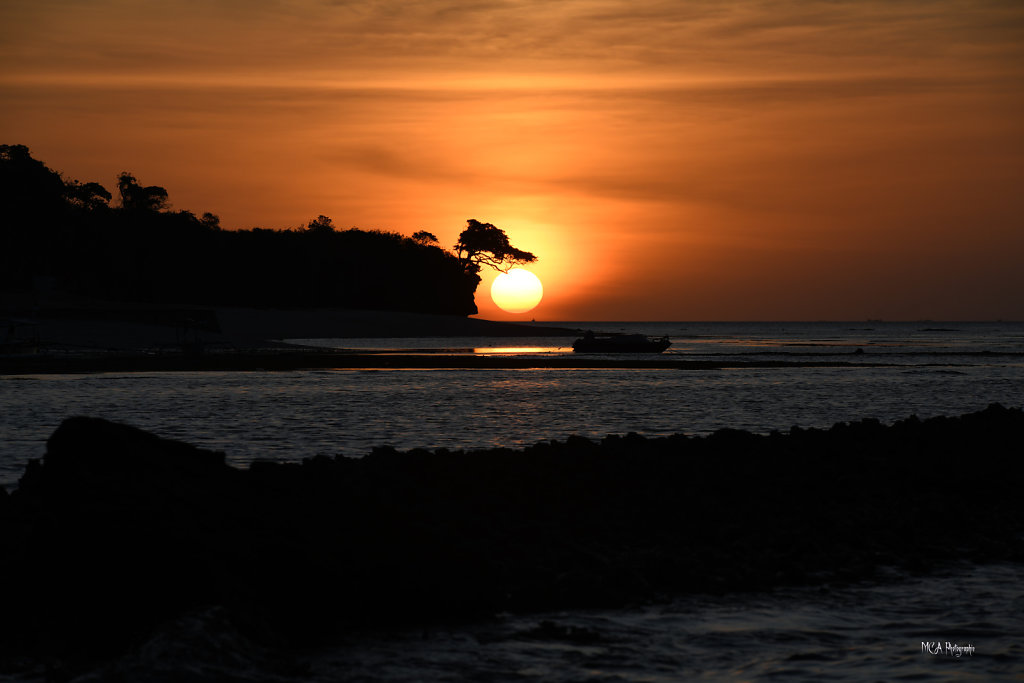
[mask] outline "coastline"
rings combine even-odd
[[[340,309],[285,310],[276,309],[145,307],[96,302],[38,307],[8,307],[0,315],[6,329],[0,360],[0,374],[87,372],[145,370],[238,370],[392,366],[439,367],[414,357],[379,359],[373,354],[337,352],[282,342],[287,339],[340,338],[506,338],[529,337],[575,338],[581,331],[532,323],[495,321],[457,316],[407,312]]]
[[[298,348],[255,349],[194,355],[181,353],[147,354],[140,353],[72,354],[57,355],[27,354],[0,357],[0,375],[72,374],[118,372],[290,371],[321,369],[599,369],[607,368],[644,369],[713,370],[744,368],[846,368],[889,367],[895,364],[879,362],[831,360],[825,361],[724,361],[686,360],[658,357],[647,358],[641,357],[622,358],[544,354],[511,356],[485,354],[475,356],[470,350],[463,353],[371,353],[313,350]]]
[[[275,646],[304,647],[327,635],[377,626],[471,620],[506,611],[516,613],[636,604],[676,595],[760,591],[780,586],[838,584],[879,577],[879,569],[925,574],[947,561],[1022,562],[1024,510],[1016,493],[1024,480],[1019,445],[1024,426],[1021,409],[996,406],[960,417],[908,418],[888,426],[871,419],[763,436],[725,429],[706,437],[610,436],[598,442],[575,436],[518,450],[434,451],[378,448],[363,458],[317,456],[298,463],[256,462],[246,470],[225,465],[224,455],[104,420],[71,417],[50,437],[43,460],[29,463],[17,489],[0,493],[0,529],[11,542],[0,576],[20,588],[0,621],[0,663],[24,656],[88,668],[131,647],[168,620],[215,606],[248,638]],[[973,466],[960,466],[969,452]]]
[[[568,346],[585,331],[530,322],[496,321],[452,315],[348,309],[288,309],[148,307],[120,303],[56,299],[40,307],[27,302],[4,302],[0,315],[7,336],[0,337],[0,375],[63,374],[113,372],[290,371],[310,369],[565,369],[648,368],[694,370],[795,367],[883,367],[891,364],[877,358],[837,357],[821,360],[695,360],[655,354],[629,354],[475,353],[473,346],[459,347],[457,340],[549,338],[558,346]],[[301,340],[324,339],[390,339],[399,347],[387,351],[343,350],[301,345]],[[401,339],[433,338],[452,339],[454,347],[435,349],[401,348]]]

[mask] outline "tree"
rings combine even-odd
[[[477,273],[484,264],[502,272],[506,272],[517,265],[535,262],[537,258],[534,254],[512,247],[504,231],[489,223],[481,223],[474,219],[469,219],[467,227],[460,235],[454,249],[459,261],[467,272]]]
[[[307,228],[311,233],[318,234],[327,234],[335,232],[335,228],[332,219],[324,215],[320,215],[314,220],[309,222]]]
[[[133,175],[127,172],[122,172],[118,178],[118,188],[121,198],[122,208],[130,210],[159,211],[168,207],[168,191],[161,186],[141,186]]]
[[[422,230],[413,234],[410,238],[414,241],[425,246],[430,245],[437,245],[439,241],[436,235],[430,232]]]
[[[13,207],[20,207],[31,213],[35,213],[41,210],[51,210],[60,209],[65,199],[66,185],[59,173],[48,168],[43,162],[32,158],[28,147],[24,145],[0,145],[0,196],[5,214]]]
[[[112,198],[111,193],[98,183],[94,182],[80,183],[76,181],[67,181],[65,195],[68,201],[89,211],[94,211],[106,207]]]
[[[199,222],[205,227],[210,230],[220,230],[219,217],[211,212],[204,212]]]
[[[58,212],[68,208],[93,210],[106,207],[112,196],[101,184],[92,182],[82,184],[74,180],[65,180],[59,173],[48,168],[43,162],[33,159],[28,148],[23,145],[0,145],[0,203],[9,214],[13,206],[31,207],[38,221],[40,212]]]

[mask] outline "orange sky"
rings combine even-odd
[[[549,320],[1024,319],[1024,3],[1015,0],[847,1],[512,0],[478,3],[443,0],[316,1],[206,0],[5,0],[0,9],[0,144],[20,144],[67,177],[114,186],[120,170],[167,188],[174,208],[219,214],[223,227],[295,227],[325,213],[340,227],[433,232],[451,246],[469,218],[494,223],[541,260],[531,268],[544,282],[545,300],[527,315],[506,316],[489,301],[490,275],[476,293],[482,317]]]

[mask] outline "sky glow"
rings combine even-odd
[[[544,281],[545,299],[529,316],[539,319],[1024,319],[1024,191],[1024,4],[1009,1],[723,2],[572,0],[561,2],[305,2],[169,0],[165,2],[9,0],[0,6],[0,140],[29,146],[34,156],[73,179],[102,182],[109,190],[121,170],[168,189],[173,208],[219,214],[224,228],[295,227],[324,213],[338,226],[413,232],[427,229],[451,246],[470,217],[502,227],[516,246],[539,255],[531,269]],[[493,273],[476,292],[482,317],[508,319],[487,297]]]

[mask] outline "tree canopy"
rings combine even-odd
[[[512,246],[503,229],[471,218],[451,252],[440,247],[435,234],[421,229],[410,237],[379,230],[338,230],[329,216],[321,215],[296,230],[221,230],[216,214],[170,210],[168,190],[158,185],[144,185],[129,171],[116,177],[120,206],[111,206],[112,195],[100,183],[69,180],[34,158],[24,145],[0,145],[0,290],[32,290],[41,279],[74,293],[100,298],[141,302],[202,305],[369,308],[469,315],[478,312],[473,298],[484,265],[506,273],[513,266],[537,261],[535,255]]]
[[[430,232],[425,230],[421,230],[414,233],[410,238],[415,241],[425,245],[431,245],[429,244],[437,245],[439,242],[437,236]]]
[[[505,273],[514,266],[534,262],[538,259],[534,254],[513,247],[504,231],[489,223],[484,223],[469,218],[467,228],[463,230],[454,246],[455,253],[467,272],[477,273],[484,264]]]
[[[168,191],[161,186],[143,186],[139,184],[134,176],[127,172],[122,172],[118,178],[118,188],[120,193],[122,208],[130,210],[159,211],[168,208]]]
[[[160,186],[145,186],[127,171],[117,177],[120,207],[110,206],[111,194],[101,184],[67,180],[31,155],[24,145],[0,145],[0,291],[32,291],[42,279],[72,293],[104,299],[151,303],[297,308],[324,307],[396,310],[467,315],[477,312],[473,294],[480,279],[456,256],[423,235],[412,238],[380,230],[337,230],[329,217],[322,215],[297,230],[221,230],[217,216],[208,212],[199,217],[188,211],[169,211],[168,191]]]
[[[322,214],[315,219],[311,221],[307,224],[307,230],[315,234],[330,234],[336,231],[335,230],[332,219]]]

